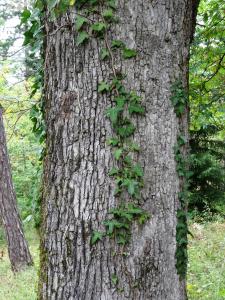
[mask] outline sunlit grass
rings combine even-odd
[[[0,300],[36,300],[37,282],[37,276],[39,260],[39,239],[36,230],[26,230],[26,234],[34,262],[34,266],[26,268],[26,269],[16,274],[11,271],[10,264],[7,253],[7,249],[3,239],[2,235],[1,233],[0,240],[0,256],[3,255],[0,260]]]
[[[194,235],[194,238],[190,238],[189,243],[189,258],[188,281],[187,287],[188,287],[189,300],[225,300],[225,223],[206,223],[204,224],[191,224],[191,230]]]

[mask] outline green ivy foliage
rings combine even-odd
[[[187,224],[187,205],[188,197],[189,179],[192,174],[188,168],[188,161],[184,154],[184,148],[186,145],[186,139],[184,135],[181,131],[177,138],[177,142],[174,148],[174,155],[176,163],[176,170],[181,182],[181,190],[178,195],[180,206],[177,211],[176,242],[177,240],[176,257],[176,265],[177,271],[181,279],[186,278],[188,257],[187,256],[187,248],[188,240],[187,236],[189,232]],[[178,80],[171,86],[171,100],[177,117],[181,118],[186,109],[187,103],[187,96],[185,91],[180,80]],[[179,129],[182,130],[182,128]]]
[[[141,165],[133,161],[133,153],[141,150],[132,140],[132,136],[137,129],[132,119],[136,116],[145,114],[145,110],[140,97],[134,92],[127,91],[123,83],[123,79],[125,75],[117,75],[115,71],[114,60],[114,55],[115,51],[119,52],[124,59],[134,59],[137,54],[137,50],[128,48],[123,41],[117,40],[109,40],[107,32],[112,23],[118,22],[116,15],[116,6],[114,1],[105,0],[100,5],[98,1],[92,1],[89,3],[77,2],[78,9],[82,4],[82,14],[77,13],[75,27],[77,31],[77,45],[81,46],[91,38],[101,39],[103,46],[100,52],[100,59],[110,61],[112,68],[113,78],[109,81],[105,79],[98,84],[98,92],[110,97],[113,101],[114,105],[106,110],[105,115],[111,122],[114,133],[114,135],[108,139],[107,144],[111,145],[116,164],[109,172],[109,176],[115,179],[115,189],[114,194],[119,203],[117,207],[109,211],[110,218],[102,222],[105,228],[105,232],[94,231],[91,241],[94,244],[106,236],[116,239],[118,244],[123,245],[128,244],[131,233],[132,222],[136,221],[142,225],[149,217],[148,213],[143,210],[139,205],[141,197],[141,189],[145,183],[143,181],[144,173]],[[96,19],[97,16],[97,21],[91,22],[92,19]],[[91,18],[92,14],[96,17]]]
[[[142,224],[148,219],[149,215],[139,205],[141,197],[141,189],[145,183],[143,181],[144,173],[141,165],[133,161],[133,153],[140,151],[140,147],[132,141],[133,134],[135,133],[136,129],[133,119],[144,114],[145,110],[140,97],[135,92],[126,90],[123,81],[125,75],[115,73],[114,58],[115,52],[120,52],[122,59],[134,59],[138,55],[137,51],[126,46],[124,42],[119,40],[109,40],[108,35],[108,31],[111,25],[119,21],[116,15],[116,2],[113,0],[105,0],[100,2],[97,0],[50,0],[46,1],[36,0],[33,11],[25,10],[21,16],[21,23],[26,25],[28,29],[25,33],[24,45],[29,45],[30,50],[29,55],[33,60],[35,53],[39,53],[36,63],[38,66],[38,70],[36,74],[32,94],[42,90],[43,82],[43,75],[42,70],[43,62],[42,53],[44,34],[42,22],[44,11],[48,10],[48,15],[53,19],[64,13],[73,6],[76,6],[76,15],[73,26],[75,27],[76,33],[76,46],[81,47],[91,39],[95,38],[100,40],[103,46],[100,52],[100,59],[109,61],[112,68],[113,78],[108,81],[106,77],[98,86],[98,93],[108,95],[113,101],[114,105],[106,110],[105,115],[111,122],[114,132],[114,136],[110,137],[107,144],[112,147],[112,151],[115,159],[115,166],[109,171],[109,175],[115,180],[116,187],[114,193],[115,196],[118,200],[118,206],[109,211],[109,218],[103,222],[105,228],[105,232],[94,231],[91,241],[94,244],[105,236],[116,239],[118,243],[125,245],[129,240],[132,224],[135,220],[138,224]],[[42,123],[44,111],[44,101],[42,100],[33,107],[31,117],[34,123],[34,130],[40,137],[40,141],[44,141],[45,137],[45,131],[44,124]]]

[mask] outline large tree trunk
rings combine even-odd
[[[26,242],[22,226],[22,223],[19,214],[16,203],[16,195],[14,191],[12,180],[10,164],[8,155],[7,151],[6,140],[3,121],[2,113],[2,109],[0,106],[0,212],[7,239],[9,257],[11,265],[13,271],[20,271],[24,267],[32,264],[32,259],[29,250],[27,242]]]
[[[126,248],[127,256],[120,255],[119,250],[113,241],[105,239],[92,247],[90,240],[93,230],[101,228],[103,220],[107,219],[109,209],[117,204],[113,192],[113,181],[107,174],[114,161],[110,147],[106,145],[106,139],[113,134],[110,123],[105,116],[105,110],[112,105],[109,97],[101,96],[97,91],[98,83],[111,75],[109,63],[100,61],[100,44],[93,38],[83,46],[76,47],[74,29],[65,25],[70,17],[74,21],[74,14],[70,13],[51,23],[47,17],[45,25],[47,37],[46,44],[45,82],[47,140],[47,152],[44,171],[44,188],[42,214],[43,215],[41,252],[41,271],[39,291],[39,299],[46,299],[121,300],[125,299],[180,300],[186,299],[185,279],[180,279],[176,269],[176,230],[177,220],[176,213],[180,206],[178,194],[181,188],[181,182],[177,174],[174,156],[174,148],[179,132],[183,129],[187,133],[187,111],[181,120],[177,118],[170,100],[172,84],[179,78],[187,88],[189,46],[193,30],[196,7],[191,0],[161,0],[155,1],[119,0],[116,12],[120,19],[119,24],[113,26],[111,34],[114,39],[125,41],[128,47],[139,49],[136,59],[126,61],[117,58],[116,63],[128,77],[124,80],[127,89],[134,90],[142,96],[146,110],[145,116],[138,118],[135,139],[142,147],[138,158],[144,169],[143,208],[151,213],[151,218],[141,227],[133,226],[130,244]],[[116,288],[112,282],[115,273],[119,279]]]

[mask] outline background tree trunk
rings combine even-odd
[[[7,149],[5,133],[2,114],[2,109],[0,106],[0,212],[7,239],[8,247],[8,251],[12,269],[14,271],[19,271],[24,267],[32,264],[32,259],[29,250],[27,242],[26,242],[22,226],[22,223],[19,214],[16,203],[16,195],[14,191],[12,180],[10,165]]]
[[[53,23],[47,17],[45,25],[47,36],[46,45],[45,82],[47,140],[47,155],[45,161],[43,207],[41,270],[39,293],[40,299],[70,299],[121,300],[125,299],[180,300],[186,299],[185,280],[180,280],[176,268],[176,228],[177,222],[176,213],[180,206],[177,194],[180,190],[180,181],[177,174],[173,148],[177,140],[177,136],[181,129],[188,133],[187,111],[181,121],[177,118],[170,100],[172,84],[179,78],[187,88],[189,46],[195,21],[196,1],[184,0],[142,0],[119,0],[116,13],[119,17],[120,23],[114,26],[110,34],[112,38],[125,41],[127,46],[139,50],[136,59],[125,61],[117,56],[116,65],[126,75],[125,84],[128,89],[137,91],[143,99],[147,115],[136,120],[137,132],[133,138],[141,145],[141,152],[138,158],[144,169],[143,208],[150,212],[151,217],[143,227],[133,225],[131,241],[126,250],[128,256],[124,257],[113,241],[107,239],[91,247],[90,239],[93,231],[102,227],[102,221],[107,218],[109,209],[117,204],[113,192],[113,182],[107,174],[113,163],[112,151],[106,144],[106,139],[112,135],[111,123],[105,116],[105,110],[112,105],[110,98],[97,93],[98,83],[110,76],[109,64],[100,60],[100,43],[93,38],[85,46],[75,47],[75,30],[64,26],[60,31],[55,29],[67,23],[69,18],[74,21],[74,13],[70,12]],[[116,275],[119,283],[115,287],[111,278]]]

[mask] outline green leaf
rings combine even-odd
[[[145,111],[144,107],[137,103],[133,103],[129,105],[128,110],[130,114],[135,113],[139,114],[143,114]]]
[[[137,164],[132,168],[134,169],[132,169],[136,176],[141,177],[145,176],[144,175],[144,173],[142,167],[138,164]]]
[[[108,145],[117,146],[119,143],[120,142],[118,138],[111,138],[107,140],[107,143]]]
[[[102,60],[103,60],[109,57],[109,50],[108,52],[107,48],[103,48],[101,51],[100,56]]]
[[[107,9],[103,11],[103,16],[104,18],[109,20],[113,19],[113,16],[114,14],[112,9]]]
[[[136,93],[132,91],[132,93],[131,91],[129,95],[130,99],[130,102],[133,103],[137,103],[141,101],[141,97],[136,94]]]
[[[125,97],[121,96],[120,97],[116,97],[115,99],[117,106],[117,107],[122,108],[124,107],[126,101]]]
[[[76,45],[78,46],[84,43],[84,42],[88,40],[89,36],[87,32],[83,31],[79,32],[79,33],[77,37]]]
[[[121,193],[122,190],[118,187],[116,187],[116,189],[114,191],[114,196],[115,196]]]
[[[139,207],[135,206],[132,204],[128,204],[127,209],[127,210],[130,214],[137,215],[141,215],[144,211]]]
[[[118,149],[114,152],[114,156],[116,160],[119,160],[123,152],[123,149],[120,148]]]
[[[115,0],[107,0],[107,2],[108,6],[115,10],[116,8],[116,4]]]
[[[186,140],[185,136],[181,135],[179,135],[177,141],[179,146],[185,145],[187,141]]]
[[[111,176],[118,175],[120,170],[117,168],[113,167],[109,172],[109,176]]]
[[[117,122],[119,115],[123,110],[122,108],[115,106],[117,107],[110,108],[106,110],[106,111],[107,118],[108,116],[113,124],[117,123]]]
[[[21,14],[20,18],[21,20],[21,24],[27,23],[28,19],[30,18],[31,14],[30,10],[26,9],[25,8]]]
[[[121,49],[125,47],[125,44],[120,40],[113,40],[111,46],[113,48],[121,48]]]
[[[127,242],[127,235],[123,235],[119,234],[119,236],[117,238],[117,243],[121,245],[125,245]]]
[[[104,233],[96,231],[94,231],[91,239],[91,245],[94,245],[97,241],[101,240],[104,235]]]
[[[106,92],[110,90],[110,86],[104,81],[103,81],[99,83],[98,88],[98,92],[102,92],[100,93],[105,92]]]
[[[118,278],[116,274],[112,274],[111,279],[113,284],[116,285],[118,284]]]
[[[137,53],[136,50],[128,48],[124,48],[123,51],[123,58],[127,59],[131,58],[136,57]]]
[[[136,152],[140,151],[140,146],[138,144],[134,143],[132,143],[129,147],[130,151],[138,151]]]
[[[88,20],[84,17],[77,15],[76,18],[75,26],[78,31],[81,29],[84,24],[88,22]]]
[[[130,166],[132,163],[132,159],[130,155],[128,155],[124,158],[124,162],[128,165]]]
[[[91,28],[92,30],[97,33],[101,33],[105,31],[106,27],[106,24],[102,22],[98,22],[94,24],[91,26]]]
[[[139,216],[138,220],[139,224],[143,225],[149,218],[150,217],[148,213],[147,212],[144,212]]]
[[[138,186],[138,182],[136,180],[130,179],[125,179],[123,183],[123,186],[126,186],[127,188],[128,193],[132,196],[135,195],[136,191],[136,189]]]
[[[108,235],[112,235],[115,229],[118,228],[116,229],[123,228],[128,229],[129,227],[129,225],[128,224],[122,223],[116,220],[112,219],[113,220],[107,220],[102,223],[107,227],[107,233]]]
[[[135,130],[135,126],[131,123],[132,124],[125,125],[122,127],[118,127],[116,130],[118,134],[119,135],[124,138],[131,136],[134,132]]]

